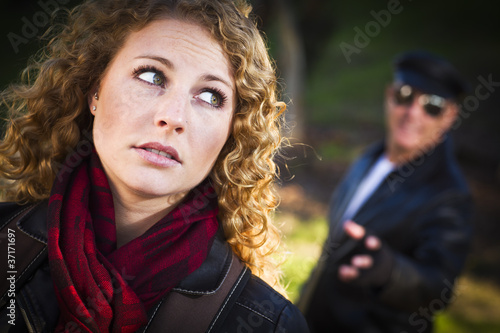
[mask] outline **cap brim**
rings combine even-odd
[[[455,94],[446,86],[419,73],[411,70],[400,70],[395,73],[394,78],[396,82],[409,85],[424,93],[436,95],[447,99],[454,98]]]

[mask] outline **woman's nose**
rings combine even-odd
[[[189,99],[185,96],[174,95],[173,93],[169,93],[163,97],[166,97],[157,105],[157,111],[155,117],[155,125],[167,131],[172,131],[178,134],[180,134],[184,132],[187,121],[187,116],[189,104]]]

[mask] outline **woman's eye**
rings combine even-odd
[[[222,103],[222,98],[216,93],[208,91],[204,91],[206,92],[202,92],[199,96],[200,99],[207,103],[211,106],[216,107],[220,107]]]
[[[140,79],[157,86],[163,86],[164,84],[164,79],[160,74],[153,72],[144,72],[137,77],[140,78]]]

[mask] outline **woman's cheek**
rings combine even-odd
[[[141,87],[141,84],[133,83],[132,84],[111,96],[108,113],[113,116],[108,120],[113,124],[119,122],[119,123],[126,122],[134,122],[138,118],[151,115],[151,110],[153,110],[158,103],[158,99],[163,92],[158,88]]]

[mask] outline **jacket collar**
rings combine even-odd
[[[31,237],[47,245],[48,239],[47,221],[48,201],[46,200],[40,202],[33,204],[27,208],[25,208],[29,210],[17,223],[18,228],[25,233]]]
[[[211,249],[206,259],[199,268],[192,273],[180,282],[178,286],[174,290],[181,293],[196,295],[213,294],[218,290],[225,278],[230,268],[233,252],[229,245],[225,240],[222,231],[222,227],[220,227],[212,245]]]
[[[438,166],[441,166],[447,161],[452,160],[453,150],[452,138],[448,134],[442,139],[444,140],[435,146],[423,152],[417,157],[406,163],[397,167],[391,174],[388,181],[392,183],[395,187],[393,190],[401,186],[403,182],[409,181],[416,186],[420,186],[422,181],[429,178],[433,174],[437,174],[443,170]]]
[[[180,282],[174,290],[181,293],[196,295],[211,294],[216,292],[222,283],[229,270],[232,258],[232,250],[224,238],[222,228],[220,227],[207,257],[200,267]],[[28,207],[29,211],[17,224],[20,230],[38,241],[47,245],[48,239],[47,221],[48,201],[45,200]]]
[[[445,134],[441,142],[430,148],[422,152],[417,156],[411,160],[401,165],[397,166],[393,173],[396,173],[406,178],[409,177],[409,174],[414,174],[425,177],[431,172],[436,171],[435,167],[441,164],[443,160],[452,158],[453,152],[453,146],[452,139],[449,134]],[[358,163],[357,178],[362,177],[375,162],[385,150],[386,141],[379,141],[369,147],[361,159],[362,163]]]

